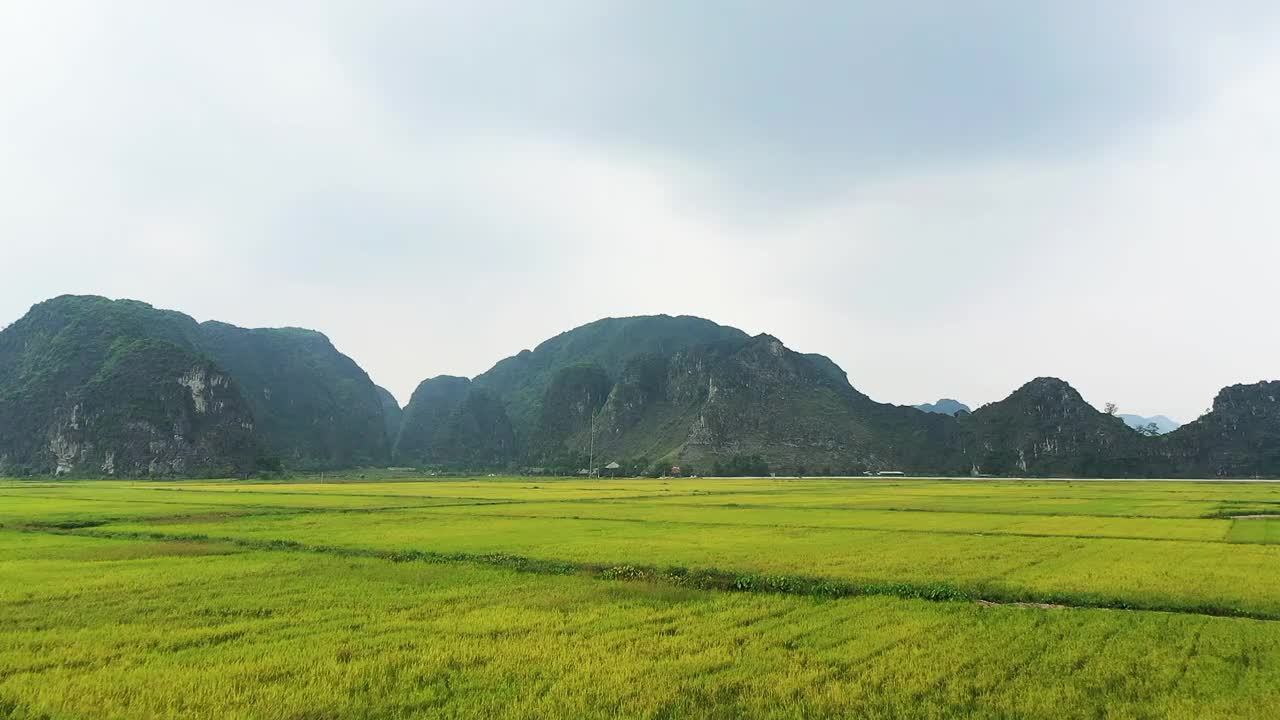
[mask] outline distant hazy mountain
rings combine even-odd
[[[944,398],[939,400],[935,403],[930,403],[915,405],[915,408],[924,412],[954,416],[959,412],[970,412],[970,408],[966,405],[956,400]]]
[[[1182,424],[1163,415],[1147,417],[1130,414],[1119,414],[1118,416],[1130,427],[1135,429],[1144,428],[1153,423],[1158,427],[1158,434],[1165,434],[1174,431],[1180,427]]]

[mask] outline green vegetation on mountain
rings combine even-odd
[[[130,301],[114,302],[94,297],[63,297],[38,304],[26,316],[0,332],[0,474],[55,473],[122,475],[222,474],[251,468],[260,452],[252,434],[253,418],[234,381],[225,372],[191,349],[198,338],[198,326],[186,316]]]
[[[493,392],[503,400],[519,441],[526,444],[536,431],[542,405],[547,389],[558,371],[570,365],[588,363],[598,365],[611,377],[616,377],[630,358],[647,353],[668,356],[679,351],[723,339],[744,339],[746,333],[695,316],[659,316],[602,319],[561,334],[542,343],[531,351],[526,350],[499,362],[490,370],[475,378],[476,384]]]
[[[288,466],[300,469],[346,467],[361,465],[384,465],[391,459],[382,400],[370,378],[353,360],[337,351],[326,336],[314,331],[295,328],[267,329],[246,329],[218,322],[200,324],[199,348],[236,379],[253,409],[259,434]]]
[[[964,463],[973,474],[1008,474],[1093,477],[1143,475],[1143,459],[1146,454],[1141,437],[1129,429],[1119,418],[1100,412],[1086,402],[1074,388],[1057,378],[1037,378],[1016,391],[1003,401],[982,407],[959,421],[961,449]]]
[[[754,336],[698,318],[659,316],[600,320],[556,337],[506,360],[474,379],[444,376],[422,382],[404,410],[321,333],[293,328],[249,330],[217,322],[197,323],[188,316],[138,302],[67,296],[41,303],[0,334],[0,473],[153,476],[239,474],[276,469],[324,469],[395,464],[442,470],[521,470],[570,474],[617,464],[614,473],[662,475],[678,467],[682,473],[840,475],[882,471],[952,475],[1172,477],[1280,476],[1280,382],[1225,388],[1205,417],[1167,434],[1137,433],[1111,412],[1099,412],[1061,379],[1037,378],[1002,400],[969,413],[942,400],[931,412],[876,402],[854,388],[841,368],[824,355],[795,353],[769,334]]]
[[[318,333],[297,329],[247,330],[220,323],[198,324],[188,316],[134,301],[87,296],[64,296],[35,305],[28,314],[0,332],[0,473],[56,473],[152,476],[242,474],[260,469],[345,466],[367,462],[384,463],[389,456],[381,402],[369,377]]]
[[[768,334],[755,337],[696,318],[657,316],[602,320],[563,334],[501,363],[474,381],[503,401],[514,437],[509,454],[481,453],[477,457],[505,458],[505,467],[566,474],[616,461],[623,472],[661,474],[678,465],[684,473],[754,474],[766,467],[777,474],[857,474],[884,470],[951,475],[1098,476],[1122,477],[1280,475],[1276,451],[1280,423],[1269,387],[1228,389],[1208,417],[1158,439],[1133,432],[1121,419],[1093,408],[1069,384],[1054,378],[1037,378],[1002,400],[969,413],[961,403],[945,400],[923,409],[877,403],[853,388],[843,370],[823,355],[796,353]],[[455,465],[465,454],[455,447],[446,456],[431,450],[400,455],[418,466]],[[448,416],[452,405],[436,409]]]
[[[748,464],[756,473],[766,466],[789,473],[854,473],[889,468],[937,434],[935,424],[914,410],[875,403],[851,387],[843,371],[825,356],[794,353],[770,335],[753,336],[696,318],[658,316],[602,320],[563,334],[529,351],[503,361],[472,384],[490,390],[504,402],[515,437],[508,467],[535,467],[549,472],[572,473],[592,462],[598,468],[612,461],[631,472],[660,473],[677,465],[686,473],[719,469],[737,474]],[[411,429],[412,417],[444,419],[462,399],[461,378],[452,381],[457,391],[442,398],[417,392],[407,411],[396,459],[422,466],[450,465],[452,459],[434,451],[422,452],[424,432]]]
[[[403,410],[394,396],[387,390],[380,386],[375,386],[382,408],[385,432],[389,451],[393,449],[399,435],[403,416]]]
[[[1182,426],[1175,431],[1155,438],[1170,466],[1177,468],[1179,475],[1210,477],[1280,476],[1280,382],[1271,381],[1247,385],[1241,384],[1224,388],[1215,399],[1211,411],[1195,421]]]
[[[503,467],[515,459],[514,436],[504,406],[498,397],[486,389],[475,385],[466,377],[440,376],[423,381],[413,394],[405,411],[394,455],[396,463],[447,469]]]

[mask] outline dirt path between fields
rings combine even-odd
[[[1005,603],[986,600],[978,600],[976,604],[983,608],[1007,607],[1031,609],[1056,610],[1070,609],[1071,606],[1059,604],[1045,603],[1017,602],[1009,602]]]

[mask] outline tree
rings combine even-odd
[[[737,454],[726,460],[716,460],[713,465],[712,474],[716,476],[726,477],[743,476],[768,477],[770,473],[769,464],[759,455],[745,455]]]
[[[1155,422],[1152,422],[1135,429],[1141,434],[1150,437],[1158,436],[1162,433],[1159,427]]]
[[[630,461],[626,464],[629,474],[634,477],[638,477],[646,475],[652,466],[652,461],[646,456],[641,456]]]
[[[1108,415],[1115,416],[1118,411],[1118,407],[1116,403],[1112,402],[1107,402],[1105,405],[1104,412]]]

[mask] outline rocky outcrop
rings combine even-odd
[[[1246,385],[1234,385],[1220,391],[1213,404],[1211,411],[1200,418],[1156,439],[1161,455],[1172,472],[1180,476],[1209,477],[1229,477],[1280,476],[1280,382],[1272,381]]]
[[[24,470],[41,474],[108,476],[235,476],[252,470],[261,452],[256,438],[252,415],[231,378],[204,358],[164,341],[139,341],[118,349],[93,377],[45,415],[45,426],[40,432],[46,446],[22,458]]]
[[[387,462],[389,451],[381,400],[366,374],[318,333],[301,330],[246,330],[219,323],[198,324],[188,316],[138,302],[87,296],[65,296],[41,303],[0,333],[0,472],[132,476],[240,474],[262,468],[296,468],[336,467]]]
[[[616,378],[628,362],[637,355],[652,354],[666,356],[687,349],[722,340],[740,340],[748,337],[742,331],[697,317],[656,315],[624,318],[606,318],[568,331],[543,342],[531,351],[527,350],[498,362],[493,368],[475,378],[475,383],[502,399],[521,448],[526,449],[534,443],[542,415],[541,407],[549,386],[560,370],[574,364],[595,364],[611,378]]]
[[[919,412],[874,403],[851,388],[843,371],[825,356],[796,354],[771,335],[748,337],[740,332],[688,318],[653,317],[601,321],[558,337],[553,349],[561,366],[550,372],[532,357],[546,348],[499,363],[504,383],[485,386],[515,388],[503,400],[510,408],[526,402],[519,394],[542,388],[516,461],[527,466],[549,467],[568,472],[586,464],[591,450],[628,468],[666,463],[706,468],[739,455],[764,456],[781,472],[860,472],[894,466],[893,446],[870,425],[869,417],[892,416],[892,422],[911,424]],[[636,353],[625,354],[616,340],[641,327],[645,338],[664,337],[664,342],[639,342]],[[708,331],[695,342],[688,330],[698,327]],[[537,378],[519,378],[517,363]],[[915,420],[921,428],[910,436],[925,433],[925,421]],[[596,347],[591,338],[609,345],[606,350]]]
[[[660,316],[601,320],[571,331],[505,360],[474,380],[444,376],[423,381],[404,410],[322,334],[298,329],[247,330],[220,323],[198,324],[188,316],[132,301],[66,296],[40,304],[0,334],[0,474],[143,476],[226,475],[265,469],[313,469],[387,463],[456,470],[539,468],[560,473],[617,460],[624,470],[686,468],[817,474],[897,470],[914,473],[1040,476],[1195,477],[1280,476],[1280,382],[1226,387],[1205,416],[1163,436],[1147,437],[1128,428],[1120,418],[1097,411],[1063,380],[1039,377],[998,402],[954,416],[877,403],[855,389],[842,369],[825,356],[795,353],[771,335],[753,336],[697,318]]]
[[[959,420],[962,461],[971,474],[998,474],[1078,476],[1131,475],[1140,470],[1145,452],[1139,436],[1128,428],[1119,418],[1100,412],[1085,401],[1073,387],[1058,378],[1041,377],[1029,382],[1002,401],[982,407]]]

